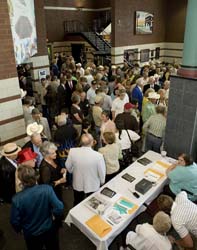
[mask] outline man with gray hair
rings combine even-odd
[[[140,112],[142,111],[142,107],[143,95],[143,78],[141,77],[140,79],[139,77],[136,81],[136,85],[132,92],[131,97],[131,99],[135,99],[138,100],[138,105],[139,105],[138,107]]]
[[[69,173],[73,173],[73,181],[74,201],[74,205],[76,205],[82,201],[86,197],[90,194],[96,191],[100,188],[100,185],[104,184],[105,180],[106,170],[104,159],[101,153],[97,152],[92,149],[93,143],[93,139],[92,135],[88,134],[83,134],[81,138],[81,147],[74,148],[70,149],[65,165]]]
[[[39,167],[43,158],[43,157],[40,151],[40,148],[42,144],[46,139],[42,139],[41,135],[39,134],[41,133],[33,133],[30,137],[30,141],[27,142],[22,148],[22,149],[27,148],[31,148],[32,152],[33,152],[37,153],[36,162],[36,167]]]
[[[104,98],[103,99],[102,109],[106,111],[111,111],[112,104],[112,100],[111,96],[107,95],[109,90],[110,89],[106,86],[102,86],[101,88],[100,86],[101,93],[98,95],[100,95]]]
[[[170,241],[166,235],[166,233],[170,230],[171,226],[171,220],[169,215],[161,211],[154,216],[153,221],[153,225],[146,223],[139,225],[136,226],[135,232],[130,231],[127,235],[126,240],[126,244],[131,246],[138,250],[171,250],[172,248]]]

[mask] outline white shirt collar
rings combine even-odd
[[[7,156],[6,158],[16,169],[17,167],[17,163],[9,158]]]

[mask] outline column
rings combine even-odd
[[[183,59],[181,68],[178,72],[179,75],[182,76],[193,78],[197,78],[197,42],[196,44],[197,38],[197,28],[196,30],[197,17],[196,12],[197,14],[197,1],[195,0],[188,0],[186,23],[184,39],[183,55]]]
[[[196,96],[197,90],[197,36],[197,30],[195,27],[197,20],[197,0],[188,0],[188,4],[186,22],[185,34],[184,43],[183,64],[181,68],[178,72],[179,76],[172,76],[169,97],[169,103],[167,121],[165,137],[165,148],[167,151],[169,156],[176,157],[181,153],[185,153],[189,154],[193,157],[194,161],[197,161],[197,100]]]
[[[49,61],[47,49],[46,38],[47,40],[46,29],[45,15],[44,4],[44,0],[34,0],[35,16],[36,22],[37,40],[38,52],[35,56],[31,57],[28,61],[30,63],[32,63],[32,75],[34,83],[39,81],[39,70],[46,70],[47,74],[49,74],[50,73],[49,68]]]
[[[0,43],[1,41],[0,50],[0,145],[3,145],[9,142],[15,141],[20,142],[26,136],[24,119],[23,118],[23,113],[21,100],[20,95],[20,91],[15,62],[14,51],[9,18],[7,0],[0,0]]]

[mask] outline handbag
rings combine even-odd
[[[137,144],[132,141],[130,136],[128,132],[128,130],[126,130],[128,136],[131,143],[130,152],[131,153],[133,157],[139,157],[139,149]]]

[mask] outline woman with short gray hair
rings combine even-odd
[[[66,181],[66,169],[61,167],[57,164],[56,157],[56,152],[57,148],[54,143],[53,143],[46,141],[42,144],[40,150],[43,156],[43,159],[40,166],[39,170],[40,174],[40,178],[39,183],[42,184],[47,184],[52,185],[57,196],[61,201],[62,199],[62,189],[61,184],[65,183]]]

